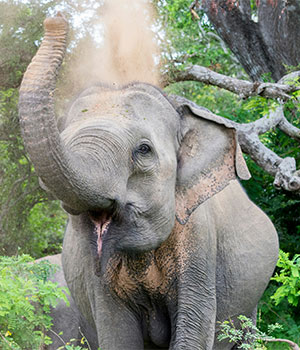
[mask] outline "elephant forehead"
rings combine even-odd
[[[106,117],[116,118],[120,120],[125,118],[130,119],[129,112],[123,102],[119,92],[113,91],[107,91],[100,94],[94,94],[83,96],[76,100],[69,111],[68,116],[69,122],[74,122],[80,120],[93,119],[97,118]]]
[[[99,87],[88,89],[81,94],[73,104],[70,109],[67,118],[67,124],[79,119],[84,119],[94,115],[101,116],[109,115],[115,117],[119,120],[126,118],[137,121],[140,120],[152,120],[156,123],[160,121],[165,125],[168,125],[177,130],[178,130],[180,119],[178,114],[174,107],[158,88],[149,86],[146,84],[138,84],[130,87],[117,89],[106,89]]]
[[[126,145],[129,147],[134,145],[136,136],[135,137],[136,132],[135,128],[130,121],[117,122],[108,115],[104,117],[100,117],[96,116],[92,118],[88,118],[83,120],[74,122],[65,129],[62,133],[62,138],[66,144],[70,144],[75,142],[82,143],[87,143],[89,139],[91,143],[95,143],[97,146],[97,142],[108,141],[112,143],[118,144],[121,148]]]
[[[174,129],[178,130],[179,124],[179,118],[178,114],[174,108],[166,98],[162,95],[156,96],[146,92],[147,91],[129,91],[131,90],[123,92],[123,98],[124,104],[131,113],[129,114],[136,120],[146,120],[151,121],[154,123],[160,123],[163,125],[169,126],[172,125]]]

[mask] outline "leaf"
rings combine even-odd
[[[299,277],[299,268],[295,266],[291,267],[291,270],[292,276],[296,278]]]

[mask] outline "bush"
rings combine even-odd
[[[296,307],[298,305],[300,298],[300,254],[296,254],[290,261],[289,254],[282,251],[280,251],[279,259],[277,265],[280,269],[280,273],[276,273],[272,280],[273,280],[281,284],[274,294],[271,298],[275,301],[275,306],[282,302],[284,298],[287,298],[288,302],[292,305]]]
[[[220,333],[217,338],[220,341],[226,340],[237,345],[237,349],[252,350],[263,350],[267,349],[265,342],[273,338],[265,333],[261,331],[253,324],[252,320],[245,316],[241,315],[237,317],[237,319],[240,327],[236,327],[236,323],[231,320],[224,321],[220,326]],[[272,333],[275,329],[279,329],[282,327],[277,324],[268,326],[268,333]]]
[[[51,308],[56,306],[61,299],[68,303],[66,296],[66,289],[61,288],[47,279],[57,270],[57,266],[51,264],[47,261],[42,261],[38,263],[34,263],[34,259],[28,255],[24,255],[16,257],[0,257],[0,348],[4,350],[12,349],[17,350],[25,349],[36,350],[41,349],[43,345],[51,343],[51,339],[45,335],[45,332],[50,329],[52,322],[51,316],[49,315]]]
[[[274,331],[273,334],[276,338],[287,338],[299,344],[300,342],[300,316],[299,312],[300,290],[300,256],[297,254],[290,258],[288,253],[280,251],[279,259],[277,265],[277,270],[269,286],[259,304],[258,321],[259,328],[266,332],[267,330],[268,324],[279,322],[283,327]],[[277,345],[276,349],[289,349],[288,345],[285,347]]]

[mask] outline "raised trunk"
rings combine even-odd
[[[41,46],[25,73],[20,90],[19,109],[20,123],[26,147],[38,175],[49,190],[69,208],[73,209],[74,213],[88,209],[108,205],[100,195],[95,199],[92,193],[96,186],[90,178],[92,172],[91,165],[85,157],[81,154],[70,152],[65,146],[60,136],[57,126],[54,108],[54,92],[57,73],[62,62],[66,46],[66,39],[69,26],[63,17],[47,18],[44,23],[45,31],[45,36]]]

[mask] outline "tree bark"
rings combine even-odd
[[[284,101],[288,100],[292,97],[288,93],[294,92],[300,89],[300,87],[294,84],[300,75],[300,71],[296,72],[298,75],[291,78],[286,84],[282,83],[269,83],[251,82],[234,78],[221,74],[202,66],[195,65],[188,67],[183,71],[173,72],[175,82],[191,80],[201,82],[206,84],[220,87],[239,95],[240,97],[245,98],[258,95],[268,98],[279,98]]]
[[[219,35],[235,55],[253,81],[257,81],[262,80],[263,75],[269,73],[274,81],[278,81],[285,73],[286,69],[285,65],[292,66],[296,66],[300,61],[300,38],[298,29],[300,26],[300,5],[298,0],[281,1],[275,0],[261,0],[257,1],[257,16],[252,13],[250,5],[250,0],[202,0],[202,7]],[[194,10],[197,6],[197,1],[192,8]],[[257,22],[253,19],[258,18]]]

